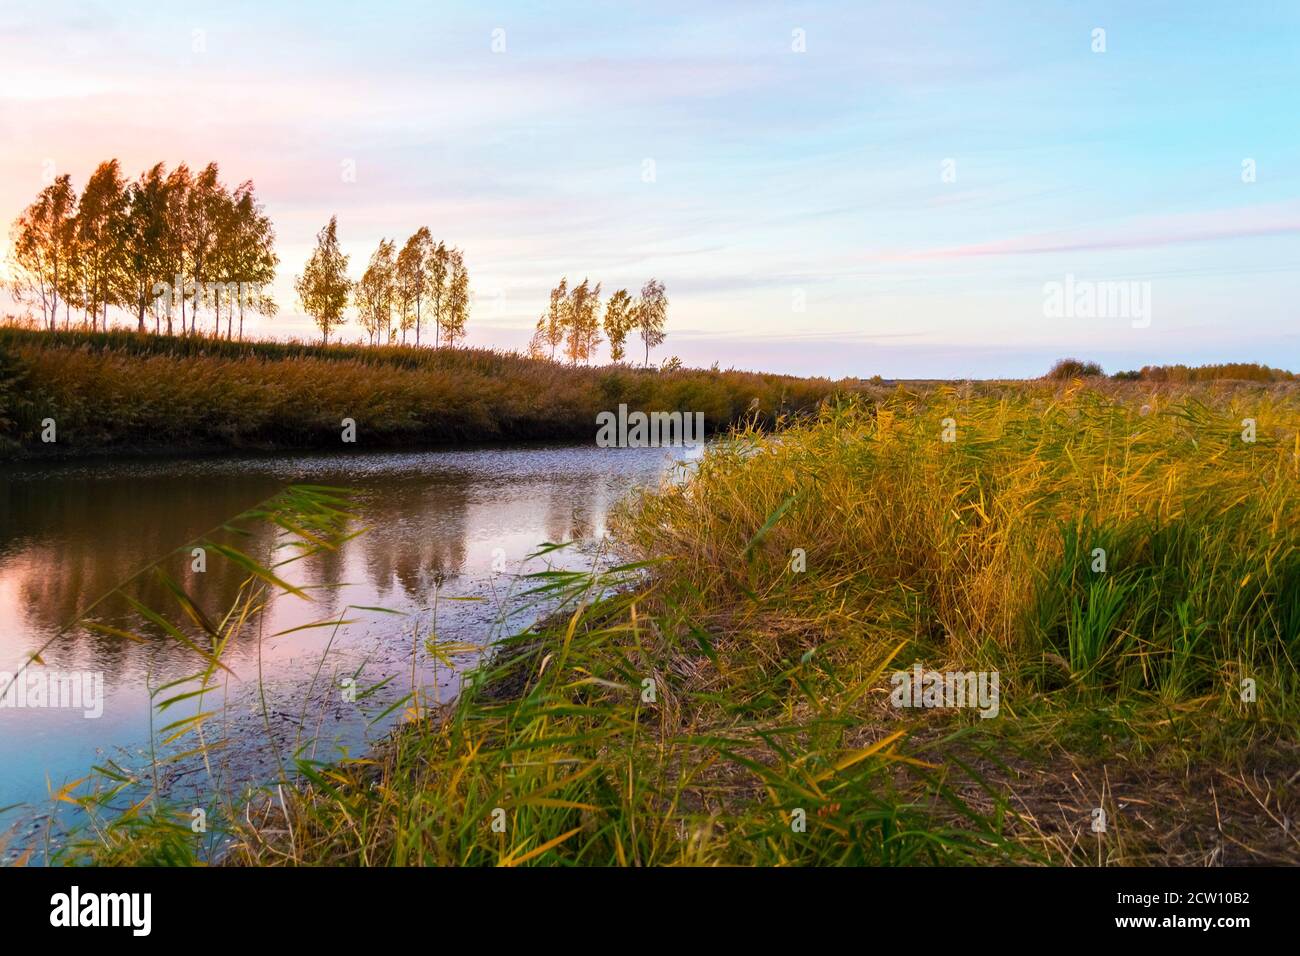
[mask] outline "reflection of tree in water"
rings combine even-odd
[[[349,549],[357,547],[355,538],[335,550],[323,549],[301,563],[299,573],[307,591],[317,605],[318,611],[314,616],[320,620],[339,616],[342,612],[339,584],[345,582]],[[363,521],[358,521],[354,531],[365,525]]]
[[[592,536],[593,526],[589,502],[584,501],[584,496],[576,486],[566,483],[557,483],[549,486],[545,518],[546,533],[550,542],[557,543],[582,540]],[[585,493],[590,494],[590,489]]]
[[[14,580],[33,631],[44,639],[70,623],[90,604],[122,584],[138,571],[273,493],[280,483],[257,475],[219,483],[203,480],[196,486],[170,478],[124,476],[71,484],[80,494],[63,493],[58,480],[0,482],[0,547],[0,551],[22,549],[21,557],[4,562],[5,576]],[[147,662],[158,649],[80,628],[68,631],[47,654],[67,666],[91,661],[111,674],[113,667]],[[224,613],[247,574],[210,554],[207,575],[191,574],[188,552],[170,557],[162,565],[210,615]],[[145,627],[123,599],[114,597],[95,608],[94,619],[147,636],[156,631]],[[177,611],[176,600],[157,577],[146,573],[131,586],[130,593],[149,607]],[[256,556],[268,556],[272,537],[265,531],[238,544]],[[6,658],[31,652],[36,647],[3,647]],[[27,538],[36,538],[42,544],[22,546]]]
[[[365,522],[373,529],[357,541],[363,550],[370,584],[381,597],[390,593],[394,585],[398,585],[410,601],[422,604],[431,599],[436,576],[448,577],[463,572],[467,551],[467,527],[470,498],[468,482],[451,478],[431,485],[423,481],[388,482],[382,487],[368,489],[363,508]]]
[[[120,475],[93,479],[0,481],[0,568],[22,606],[10,610],[23,621],[14,629],[0,627],[0,661],[17,661],[72,620],[91,603],[161,556],[170,555],[162,566],[216,620],[230,608],[248,572],[211,552],[204,575],[191,572],[189,552],[177,549],[275,493],[284,483],[270,476],[253,474],[196,477]],[[360,522],[371,529],[334,551],[322,551],[286,571],[289,578],[309,586],[316,603],[310,614],[317,620],[339,615],[345,602],[358,600],[336,586],[343,582],[367,583],[377,593],[362,603],[392,604],[394,592],[418,607],[430,602],[436,578],[465,572],[471,506],[480,497],[486,506],[527,503],[531,521],[540,516],[547,540],[558,542],[589,539],[609,489],[595,476],[580,472],[531,481],[507,480],[497,488],[483,475],[444,474],[367,479],[356,506]],[[80,628],[61,637],[47,655],[52,665],[139,671],[177,657],[177,645],[117,597],[95,608],[95,619],[152,639],[143,645]],[[217,534],[216,539],[236,546],[264,565],[291,557],[289,549],[273,547],[286,533],[255,521],[246,535]],[[144,575],[129,588],[132,596],[176,622],[186,621],[173,595],[152,575]],[[237,637],[233,650],[257,638],[252,633]],[[347,476],[323,483],[356,487]]]

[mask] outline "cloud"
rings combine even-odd
[[[1071,235],[1041,234],[954,246],[889,253],[867,257],[874,261],[908,261],[958,259],[980,257],[1050,255],[1064,253],[1146,249],[1185,244],[1283,236],[1300,234],[1300,211],[1293,202],[1274,205],[1170,217],[1132,221],[1103,232],[1075,233]]]

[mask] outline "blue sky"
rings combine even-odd
[[[560,275],[634,289],[652,275],[665,282],[670,300],[668,353],[687,361],[809,374],[959,377],[1032,376],[1064,353],[1097,359],[1110,370],[1168,361],[1254,360],[1300,370],[1300,6],[1293,3],[752,3],[561,4],[221,3],[208,12],[158,3],[16,2],[0,10],[0,214],[11,220],[39,188],[47,160],[81,185],[98,159],[116,156],[133,174],[156,161],[219,162],[229,184],[252,178],[279,232],[281,316],[256,331],[281,337],[311,332],[290,287],[318,228],[334,213],[357,276],[380,237],[403,239],[421,224],[465,251],[475,291],[469,343],[521,348]],[[1074,281],[1150,283],[1150,322],[1045,315],[1044,283]],[[1243,183],[1242,162],[1254,160],[1255,181]],[[1105,52],[1094,52],[1094,29],[1105,29]],[[494,30],[504,30],[505,51],[493,52]]]

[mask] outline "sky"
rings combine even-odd
[[[0,222],[15,219],[53,172],[70,173],[78,190],[99,161],[115,157],[132,177],[157,162],[219,165],[229,186],[251,179],[277,231],[279,315],[249,329],[265,338],[313,335],[291,287],[322,225],[334,214],[355,278],[382,237],[403,240],[421,226],[464,251],[473,289],[468,345],[522,349],[560,276],[636,291],[651,276],[667,286],[668,338],[651,359],[828,376],[983,378],[1035,376],[1065,354],[1098,361],[1109,371],[1170,362],[1256,361],[1300,371],[1300,4],[1292,2],[926,2],[386,3],[174,3],[5,0],[0,9]]]

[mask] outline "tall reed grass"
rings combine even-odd
[[[826,409],[818,420],[768,434],[748,430],[711,451],[689,484],[647,496],[627,525],[629,541],[643,554],[671,554],[661,586],[689,588],[705,597],[694,606],[696,618],[724,629],[742,607],[750,630],[780,647],[858,634],[882,646],[900,637],[954,663],[1009,662],[1026,689],[1062,682],[1083,683],[1118,694],[1149,690],[1177,700],[1204,693],[1239,702],[1238,681],[1250,674],[1277,681],[1274,698],[1293,695],[1300,626],[1300,404],[1293,389],[1243,388],[1158,395],[1146,390],[1098,389],[1077,383],[1068,387],[1024,386],[989,395],[947,386],[923,395],[902,390],[882,402],[849,401]],[[806,551],[807,572],[791,571],[793,549]],[[1247,418],[1254,422],[1253,441],[1243,440]],[[944,442],[945,419],[956,431]]]
[[[810,412],[824,399],[857,383],[735,371],[637,369],[631,366],[578,367],[491,350],[307,345],[269,342],[232,343],[195,337],[159,337],[127,332],[41,332],[0,325],[0,458],[19,454],[250,448],[339,448],[343,418],[356,421],[358,448],[477,441],[587,439],[595,434],[596,415],[625,403],[633,409],[703,413],[710,431],[754,414],[770,421],[783,414]],[[57,424],[57,443],[41,442],[42,423],[49,418]]]
[[[1296,752],[1300,587],[1300,400],[1289,388],[1246,386],[1159,393],[1146,386],[1073,384],[951,387],[829,402],[814,420],[784,422],[776,432],[745,425],[710,448],[690,478],[628,500],[615,525],[625,564],[584,574],[548,570],[519,580],[525,594],[550,610],[534,628],[503,640],[449,708],[417,711],[378,752],[324,767],[300,760],[265,796],[232,813],[228,862],[264,865],[784,865],[1102,862],[1101,849],[1043,831],[1022,794],[960,756],[966,741],[1011,740],[1026,727],[1044,753],[1066,751],[1068,769],[1048,781],[1062,791],[1077,780],[1082,731],[1113,751],[1117,725],[1141,747],[1169,729],[1212,728],[1242,750],[1260,741]],[[890,707],[888,673],[919,660],[960,671],[996,669],[1002,677],[1000,717],[986,722],[967,710],[931,720]],[[1137,849],[1117,838],[1113,862],[1152,861],[1169,847]],[[1210,757],[1181,740],[1176,778]],[[106,843],[111,860],[133,861],[128,842]],[[1260,801],[1260,826],[1281,819],[1268,798]],[[1280,859],[1295,858],[1295,835],[1282,833]],[[438,654],[438,634],[428,633],[424,651]],[[1216,793],[1211,822],[1223,827]]]

